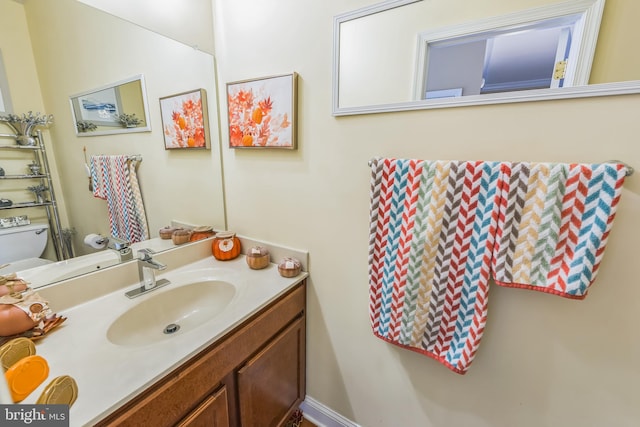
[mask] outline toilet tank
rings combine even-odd
[[[45,249],[48,237],[48,224],[32,224],[24,226],[12,227],[4,229],[0,229],[0,264],[8,263],[29,258],[37,258],[41,256]]]

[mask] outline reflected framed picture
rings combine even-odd
[[[122,110],[122,104],[119,94],[114,87],[109,87],[104,89],[81,95],[73,99],[73,102],[78,103],[73,108],[77,107],[82,121],[90,121],[99,126],[104,126],[121,127],[118,118]]]
[[[229,133],[229,148],[274,148],[297,149],[296,125],[297,91],[297,72],[289,74],[227,83],[227,98]]]
[[[209,149],[210,145],[209,128],[207,110],[206,90],[202,89],[195,90],[181,93],[160,98],[161,119],[162,119],[165,149],[169,150],[174,149]]]

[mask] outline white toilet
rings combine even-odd
[[[46,247],[48,238],[48,224],[43,223],[0,229],[0,266],[10,264],[0,269],[0,274],[7,274],[51,263],[52,261],[40,258]]]

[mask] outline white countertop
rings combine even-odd
[[[308,276],[304,272],[294,278],[284,278],[279,275],[276,263],[261,270],[251,270],[242,255],[234,260],[221,262],[210,256],[166,273],[157,275],[158,279],[167,278],[173,283],[131,300],[123,294],[138,285],[123,288],[59,312],[68,319],[61,326],[36,343],[37,354],[45,358],[49,364],[50,372],[48,378],[21,403],[35,403],[46,385],[54,378],[61,375],[71,375],[78,384],[79,396],[70,409],[70,426],[92,425],[102,419],[241,323]],[[135,305],[142,304],[149,298],[178,286],[198,269],[208,269],[207,274],[236,285],[236,293],[228,306],[211,320],[189,331],[178,331],[160,342],[141,346],[121,346],[111,343],[107,337],[107,329],[117,317]]]

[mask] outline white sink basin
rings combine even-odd
[[[149,298],[143,300],[119,316],[108,328],[107,337],[111,343],[123,346],[142,346],[158,342],[189,331],[211,320],[228,306],[236,293],[236,287],[229,282],[218,280],[204,280],[172,288],[173,285],[154,291],[158,294],[151,293]]]

